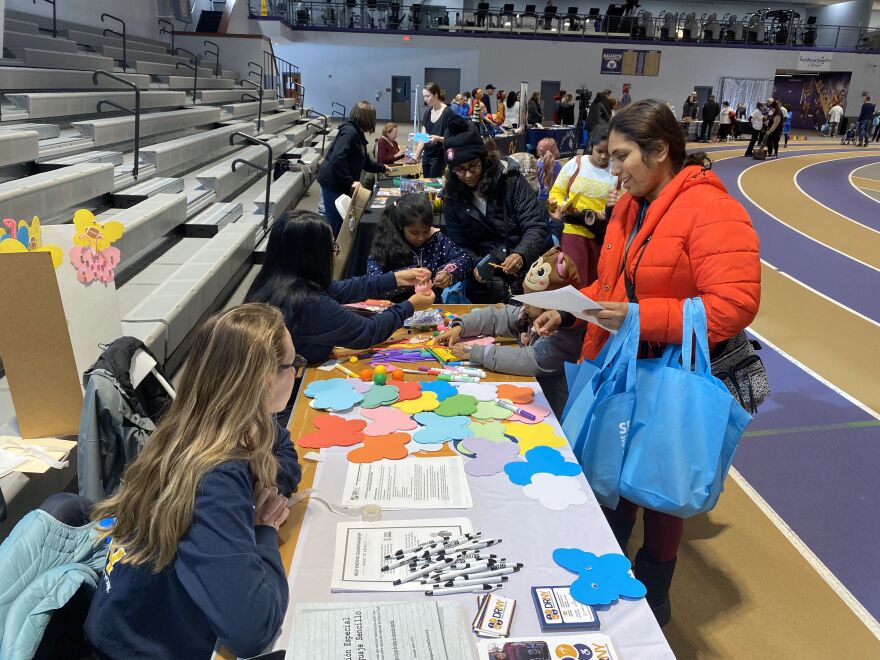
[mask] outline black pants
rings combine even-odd
[[[720,124],[718,132],[718,141],[721,142],[726,141],[728,137],[730,133],[731,124]]]
[[[700,134],[700,140],[707,141],[711,139],[711,135],[714,122],[714,120],[710,122],[703,121],[701,125]]]
[[[874,131],[873,136],[873,141],[880,141],[880,124],[879,124],[875,127]]]
[[[767,142],[768,156],[773,155],[778,156],[779,147],[779,143],[781,138],[781,132],[775,132],[767,137]]]
[[[434,156],[423,155],[422,160],[423,176],[426,178],[436,178],[442,176],[445,166],[442,154]]]
[[[758,140],[761,131],[751,126],[752,133],[749,144],[745,153],[745,156],[751,156],[755,145]]]

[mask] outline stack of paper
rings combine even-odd
[[[321,603],[297,604],[294,613],[294,626],[285,660],[337,660],[342,659],[385,660],[442,660],[474,657],[467,629],[463,624],[460,609],[456,603],[437,601],[413,601],[389,603]]]

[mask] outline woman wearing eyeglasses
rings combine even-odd
[[[444,153],[448,167],[444,195],[444,217],[447,235],[454,243],[468,252],[478,266],[488,256],[488,261],[473,271],[473,280],[468,283],[467,296],[473,303],[505,303],[510,295],[522,293],[522,281],[526,268],[544,252],[549,232],[543,209],[529,185],[518,169],[508,167],[507,160],[501,160],[496,152],[490,155],[484,143],[476,132],[466,128],[462,132],[446,137]]]
[[[93,519],[115,518],[102,535],[108,542],[108,560],[93,597],[84,632],[98,658],[209,658],[218,640],[237,656],[250,657],[266,650],[279,630],[288,604],[288,584],[279,551],[278,530],[288,516],[287,500],[302,476],[289,434],[276,426],[272,415],[286,405],[294,383],[296,352],[279,310],[263,304],[246,304],[213,316],[196,331],[177,395],[139,456],[129,465],[115,494],[94,507]]]
[[[334,345],[362,350],[385,340],[415,311],[429,308],[434,302],[434,293],[414,293],[409,298],[376,315],[366,317],[344,307],[346,303],[360,302],[397,287],[412,287],[431,278],[430,270],[414,268],[377,275],[369,275],[338,281],[332,279],[333,263],[338,250],[329,227],[318,214],[307,212],[294,212],[287,219],[276,221],[271,229],[265,261],[246,297],[247,302],[265,302],[281,309],[299,354],[311,363],[323,361],[328,358]]]

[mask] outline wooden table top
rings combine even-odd
[[[297,441],[300,437],[314,428],[311,423],[312,418],[321,412],[310,407],[308,398],[304,396],[305,389],[312,381],[336,378],[344,375],[338,370],[324,371],[310,367],[304,376],[298,393],[288,427],[302,466],[302,478],[299,486],[300,490],[312,487],[317,466],[317,462],[302,460],[305,453],[315,450],[300,447]],[[280,550],[285,569],[289,573],[304,515],[307,508],[306,502],[302,502],[292,508],[288,519],[279,532]],[[481,382],[524,381],[534,381],[534,378],[504,374],[487,371],[487,377]],[[481,306],[477,305],[443,305],[442,310],[461,315]],[[414,333],[399,328],[392,336],[390,343],[404,339]],[[423,375],[407,374],[405,380],[431,381],[435,378],[427,374]],[[429,366],[437,366],[437,361],[432,360],[406,365],[415,369],[420,365]],[[360,367],[360,363],[344,364],[356,373]],[[345,351],[344,354],[358,353],[353,351]]]

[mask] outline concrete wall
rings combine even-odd
[[[796,69],[799,52],[792,50],[744,49],[650,45],[662,53],[659,77],[632,77],[600,75],[601,52],[604,47],[623,48],[639,46],[561,41],[412,35],[406,43],[402,35],[296,32],[285,29],[276,30],[272,38],[276,52],[282,57],[301,66],[310,104],[320,111],[329,111],[330,101],[338,101],[350,107],[356,100],[365,99],[375,103],[379,118],[390,117],[390,95],[383,90],[390,86],[391,75],[410,75],[414,85],[423,82],[424,67],[461,68],[463,90],[491,81],[501,89],[517,88],[520,81],[528,82],[531,90],[539,89],[541,80],[559,80],[563,88],[574,89],[584,84],[594,92],[607,87],[619,95],[622,82],[631,82],[633,99],[652,97],[670,100],[679,111],[686,95],[697,85],[713,86],[718,91],[720,77],[732,77],[772,79],[777,69]],[[880,94],[880,75],[877,54],[831,53],[833,71],[852,71],[851,90]],[[851,114],[857,110],[858,94],[853,94],[847,112]]]
[[[160,39],[155,0],[58,0],[56,15],[58,19],[100,27],[100,15],[105,12],[117,16],[126,22],[128,34]],[[52,15],[52,6],[45,2],[39,1],[35,4],[30,0],[5,0],[8,9],[24,13],[48,16]],[[105,26],[112,29],[120,29],[119,24],[115,21],[108,21]]]
[[[248,62],[252,61],[263,65],[263,51],[271,51],[268,38],[239,38],[228,36],[217,35],[209,38],[220,46],[220,62],[223,69],[238,71],[243,79],[248,77]],[[205,48],[203,44],[206,36],[188,36],[178,34],[175,38],[175,44],[202,56]],[[213,58],[208,58],[203,60],[202,66],[213,67]],[[183,75],[190,75],[191,72],[187,71]]]

